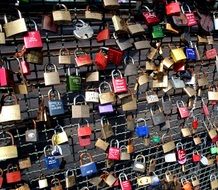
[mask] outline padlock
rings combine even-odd
[[[154,91],[150,90],[145,93],[146,95],[146,99],[149,105],[150,104],[159,102],[159,100],[158,96]]]
[[[191,182],[186,179],[187,178],[182,177],[181,179],[182,187],[184,190],[192,190],[193,189],[192,186]]]
[[[35,120],[31,120],[33,121],[33,127],[35,128],[31,129],[27,129],[25,132],[25,138],[26,142],[37,142],[38,138],[38,133],[36,128],[37,124]]]
[[[216,145],[215,144],[211,144],[210,151],[211,154],[213,155],[218,153],[218,149]]]
[[[74,101],[72,107],[72,118],[89,118],[90,116],[90,112],[89,107],[86,102],[85,99],[86,98],[82,95],[78,95],[74,97]],[[80,97],[82,98],[84,103],[86,104],[84,105],[77,105],[77,98],[78,98]]]
[[[39,189],[43,189],[47,187],[48,187],[48,182],[45,176],[41,174],[38,181]]]
[[[195,131],[198,127],[198,121],[197,117],[193,116],[192,125],[192,127]]]
[[[180,3],[175,0],[175,3],[174,1],[169,3],[169,4],[166,2],[167,3],[165,7],[166,11],[166,14],[170,16],[173,15],[181,13],[180,12]]]
[[[71,20],[71,16],[70,12],[64,4],[58,4],[60,3],[56,4],[55,8],[59,8],[57,9],[52,11],[53,21],[57,24],[66,24],[70,23],[72,19]],[[64,9],[61,9],[62,8]]]
[[[153,175],[151,177],[151,184],[150,182],[151,187],[155,188],[156,186],[157,188],[160,184],[160,180],[158,176],[155,172],[152,172]]]
[[[107,24],[104,29],[99,32],[96,37],[96,41],[99,43],[103,42],[110,39],[110,34],[109,25]]]
[[[169,153],[165,154],[164,159],[166,163],[173,163],[177,161],[176,155],[174,151],[173,153]],[[167,148],[167,146],[164,147]]]
[[[63,190],[63,188],[59,179],[57,178],[53,178],[51,181],[51,190]]]
[[[152,159],[149,161],[148,172],[149,174],[155,171],[156,167],[156,160]]]
[[[108,52],[108,48],[101,47],[99,53],[98,51],[95,55],[95,64],[98,70],[105,70],[107,68],[108,62],[108,57],[105,51],[106,49]]]
[[[178,163],[182,165],[185,164],[186,160],[187,162],[186,154],[186,150],[184,148],[182,143],[180,142],[179,141],[176,145],[176,146],[177,151]]]
[[[88,6],[90,5],[86,6],[85,14],[85,18],[88,19],[93,20],[97,20],[101,21],[103,17],[102,13],[100,12],[98,11],[100,10],[94,10],[95,7],[93,6]]]
[[[192,60],[193,61],[197,60],[197,57],[195,49],[193,46],[192,42],[190,40],[189,44],[190,42],[190,47],[186,47],[185,50],[186,57],[188,60]]]
[[[48,92],[48,104],[49,112],[50,116],[55,116],[60,115],[65,113],[63,102],[61,98],[61,96],[58,90],[54,89],[50,89]],[[56,100],[55,95],[56,93],[58,97]],[[52,94],[53,92],[53,96]]]
[[[201,144],[201,139],[198,135],[194,135],[193,138],[194,144],[197,145]]]
[[[92,38],[92,37],[94,34],[93,28],[88,24],[83,21],[84,20],[79,19],[74,22],[76,22],[75,25],[75,29],[73,31],[75,37],[80,40],[83,40]]]
[[[207,59],[215,59],[217,55],[217,51],[216,48],[211,48],[213,49],[206,50],[205,55]]]
[[[54,85],[60,84],[60,78],[57,68],[54,64],[46,64],[44,68],[44,76],[45,86]],[[50,68],[50,72],[48,72],[48,67],[50,67]],[[51,70],[53,67],[54,69],[54,71]]]
[[[178,100],[176,103],[180,116],[182,119],[189,117],[190,113],[187,106],[185,106],[184,102],[182,100]]]
[[[108,114],[114,112],[113,105],[110,103],[108,104],[99,105],[98,108],[100,114]]]
[[[134,40],[132,38],[128,37],[129,38],[123,37],[122,38],[120,37],[119,39],[115,33],[113,33],[113,36],[117,45],[121,51],[124,51],[129,49],[133,47],[133,44]]]
[[[86,120],[85,119],[86,123],[87,124],[82,125],[81,126],[79,122],[78,124],[78,128],[77,130],[78,134],[78,138],[80,146],[87,146],[91,144],[91,138],[92,130],[88,121]]]
[[[127,147],[124,145],[123,144],[120,148],[120,160],[130,160],[130,155],[127,150]]]
[[[188,127],[184,125],[184,126],[181,127],[181,129],[182,137],[186,138],[187,137],[191,137],[192,133],[189,127]]]
[[[165,93],[162,97],[161,99],[162,101],[162,106],[164,114],[165,114],[169,115],[172,111],[172,103],[171,99],[169,95]],[[166,96],[168,100],[165,99]]]
[[[145,32],[145,30],[142,25],[138,23],[134,23],[127,21],[127,27],[130,34],[134,36],[144,34]]]
[[[165,178],[168,183],[175,181],[174,180],[174,176],[171,172],[171,170],[170,172],[169,170],[165,172]]]
[[[0,147],[0,160],[2,160],[0,161],[9,159],[13,158],[17,158],[18,156],[17,146],[14,143],[14,138],[12,134],[10,132],[6,131],[5,134],[9,135],[11,140],[11,145],[4,146]],[[0,132],[0,134],[1,134],[5,133],[3,132],[4,131]]]
[[[103,175],[102,173],[101,177],[106,184],[110,187],[113,187],[115,183],[118,179],[110,172],[110,173],[106,171],[103,171]]]
[[[126,66],[124,72],[124,76],[133,76],[138,74],[138,70],[136,65],[135,65],[133,57],[129,56],[128,58],[127,55],[124,59],[124,63]],[[127,62],[129,59],[131,63],[127,64]]]
[[[127,149],[127,153],[132,154],[134,151],[135,150],[134,145],[132,141],[134,140],[130,138],[131,139],[128,139]]]
[[[154,25],[159,23],[160,21],[160,20],[157,16],[154,11],[149,9],[147,6],[143,6],[146,10],[144,11],[143,9],[143,13],[142,13],[146,23],[149,25]]]
[[[163,112],[160,107],[159,105],[158,108],[154,113],[152,106],[150,109],[151,115],[152,120],[154,125],[159,125],[165,123],[166,120]]]
[[[161,139],[159,135],[158,136],[158,132],[154,132],[156,133],[151,137],[151,142],[157,144],[159,144],[161,141]]]
[[[114,134],[112,127],[109,122],[107,118],[104,116],[102,117],[101,118],[101,134],[103,139],[107,139],[113,136]]]
[[[30,190],[30,188],[28,184],[26,183],[23,183],[15,185],[16,189],[14,190]]]
[[[18,58],[19,62],[20,71],[23,75],[27,76],[25,75],[30,75],[31,73],[29,63],[25,61],[24,57],[23,56],[21,62]]]
[[[140,173],[144,173],[146,169],[146,165],[145,156],[144,156],[140,154],[138,154],[135,159],[133,166],[133,171],[140,172]]]
[[[3,178],[3,171],[0,167],[0,189],[2,187],[4,179]]]
[[[57,156],[52,155],[51,150],[54,148],[50,145],[48,145],[44,147],[44,154],[45,158],[44,159],[45,165],[48,170],[57,169],[59,169],[60,163],[59,159],[57,158],[55,157]],[[50,152],[49,155],[47,154],[48,150]]]
[[[217,178],[215,174],[211,174],[210,177],[210,182],[211,188],[212,190],[216,190],[218,187],[218,182]]]
[[[4,94],[3,96],[2,94],[1,102],[0,119],[0,123],[5,122],[21,120],[21,114],[20,105],[18,103],[17,97],[13,94]],[[9,98],[11,103],[12,101],[13,103],[14,104],[6,105],[5,106],[6,99],[7,98]]]
[[[129,131],[134,131],[135,129],[135,120],[134,116],[130,114],[131,115],[127,115],[126,120],[126,126]]]
[[[157,43],[155,47],[151,46],[151,47],[148,52],[147,57],[149,60],[153,61],[156,56],[157,55],[159,50],[161,47],[161,43]],[[150,65],[147,69],[147,64],[151,63],[150,64],[152,63],[150,62],[146,62],[146,70],[150,69],[148,70],[154,70],[156,68],[155,65],[151,68],[151,67]]]
[[[211,126],[209,129],[207,125],[204,120],[203,123],[208,133],[210,138],[212,141],[212,143],[216,143],[218,140],[218,135],[216,130],[213,125],[210,124]]]
[[[89,89],[90,90],[86,90],[85,93],[85,101],[91,103],[99,103],[99,93],[93,90]]]
[[[118,70],[113,70],[111,73],[112,77],[112,81],[114,92],[119,94],[120,93],[126,92],[127,90],[127,83],[125,78],[123,78],[121,71],[117,69]],[[119,73],[118,74],[118,77],[115,78],[115,72]]]
[[[174,63],[170,57],[165,57],[161,62],[167,70],[168,69],[174,64]]]
[[[31,162],[30,157],[26,157],[26,158],[19,159],[18,164],[19,162],[19,168],[22,169],[26,169],[31,167],[32,166]]]
[[[113,48],[109,48],[108,51],[108,61],[112,63],[113,64],[117,65],[117,66],[121,64],[122,62],[123,57],[124,53],[124,52],[118,49]]]
[[[106,151],[108,149],[109,143],[108,143],[105,141],[99,138],[98,138],[95,144],[95,146],[103,150],[104,151]]]
[[[195,164],[196,163],[200,162],[201,158],[201,156],[198,151],[194,150],[192,154],[192,160]]]
[[[184,88],[185,88],[185,84],[184,81],[179,78],[173,77],[174,76],[171,77],[173,85],[175,89]]]
[[[127,25],[123,18],[121,18],[121,17],[117,15],[113,15],[112,18],[112,22],[114,27],[114,31],[119,34],[120,32],[120,34],[123,33],[127,33],[128,29],[127,31]],[[115,39],[116,34],[115,33],[113,34]]]
[[[53,19],[53,15],[51,14],[46,14],[48,15],[43,15],[42,24],[42,29],[47,31],[57,33],[58,29],[58,27],[55,23]]]
[[[20,169],[19,171],[17,164],[15,167],[11,164],[10,163],[7,167],[6,180],[6,181],[8,184],[13,183],[20,182],[21,180],[21,174]]]
[[[163,29],[161,25],[155,25],[153,26],[152,27],[152,38],[155,39],[159,39],[164,37],[164,33]]]
[[[114,103],[116,100],[115,94],[112,92],[112,90],[111,86],[108,82],[104,81],[100,83],[99,88],[99,99],[101,104],[103,104]],[[102,87],[105,87],[105,84],[109,90],[109,92],[102,92]]]
[[[173,140],[171,135],[169,135],[170,139],[170,141],[166,142],[165,141],[166,134],[165,133],[162,137],[162,144],[163,152],[166,153],[167,153],[175,149],[176,148],[175,143]]]
[[[181,10],[182,12],[185,16],[187,20],[187,26],[189,27],[193,27],[191,26],[197,25],[197,21],[193,12],[191,11],[189,6],[187,5],[189,4],[183,3],[181,7]],[[184,6],[186,6],[188,10],[188,11],[187,13],[184,9]]]
[[[142,118],[138,118],[140,119],[137,119],[136,124],[137,124],[135,128],[135,132],[138,137],[145,137],[149,136],[149,127],[146,123],[146,120]],[[138,124],[140,123],[143,122],[143,124],[141,125]]]
[[[200,163],[204,166],[208,166],[209,164],[208,158],[202,154],[201,157]]]
[[[52,138],[55,143],[55,144],[59,145],[64,143],[68,143],[68,138],[67,134],[63,128],[62,126],[58,125],[57,125],[54,130],[54,136],[53,134]]]
[[[79,75],[77,67],[76,69],[75,67],[76,73],[75,75],[71,75],[70,71],[70,67],[68,67],[68,71],[67,82],[67,88],[68,90],[73,92],[77,92],[81,90],[81,77]]]
[[[34,20],[30,19],[30,21],[34,24],[35,30],[33,31],[29,31],[26,33],[25,34],[23,38],[24,40],[24,44],[26,49],[37,48],[42,48],[43,46],[43,45],[40,32],[38,30],[36,22]]]
[[[94,162],[92,157],[91,154],[87,153],[82,153],[80,156],[80,166],[81,174],[83,177],[88,176],[90,176],[98,172],[97,171],[96,163]],[[89,162],[85,164],[83,163],[84,159],[84,157],[89,160]]]
[[[137,177],[137,185],[140,186],[138,187],[147,185],[151,184],[152,180],[152,177],[150,176],[140,176],[142,177]]]
[[[208,100],[213,101],[217,101],[218,99],[218,91],[217,87],[213,86],[215,87],[210,86],[208,89]]]
[[[200,99],[202,100],[202,106],[203,112],[205,116],[209,116],[210,114],[210,112],[207,105],[204,100],[204,98]]]
[[[4,16],[4,22],[5,22],[3,26],[6,36],[6,37],[10,37],[27,31],[27,27],[25,21],[24,17],[23,19],[21,13],[17,8],[16,10],[17,12],[19,17],[18,19],[8,22],[8,20],[6,14]]]
[[[59,51],[59,57],[58,55],[59,64],[71,64],[72,62],[71,63],[71,58],[70,51],[66,48],[61,48]]]
[[[217,12],[214,12],[213,14],[214,24],[215,30],[218,30],[218,19]]]
[[[121,173],[119,174],[119,178],[121,189],[122,190],[132,190],[132,186],[130,181],[128,179],[126,174],[125,173]]]
[[[74,53],[75,57],[75,61],[78,67],[91,65],[92,63],[91,57],[90,54],[88,54],[81,49],[77,48],[78,49],[75,49]]]
[[[184,62],[186,60],[186,56],[183,50],[183,48],[174,48],[176,49],[171,49],[171,51],[170,55],[175,63]]]
[[[124,111],[132,111],[137,109],[137,101],[136,96],[132,93],[130,91],[130,95],[128,92],[129,95],[121,99],[122,109]]]
[[[196,96],[197,93],[195,89],[189,86],[188,86],[184,88],[183,89],[190,98],[194,96]]]
[[[111,10],[115,9],[118,9],[120,5],[118,2],[118,0],[103,0],[104,7],[107,9],[113,9]]]
[[[76,179],[75,174],[73,170],[69,170],[69,168],[65,173],[65,184],[66,188],[70,188],[76,185]],[[73,174],[68,174],[71,172]]]
[[[0,44],[5,44],[6,42],[5,38],[5,34],[2,29],[2,25],[0,23]]]
[[[112,139],[110,142],[109,152],[108,155],[108,159],[113,160],[120,160],[120,152],[119,141],[117,140]],[[116,147],[113,147],[113,142],[117,143],[116,144]]]
[[[137,36],[134,42],[135,49],[137,50],[141,50],[146,49],[151,47],[150,42],[144,38],[140,36]]]
[[[0,87],[12,87],[16,84],[14,82],[13,71],[9,69],[9,63],[7,59],[3,60],[1,61],[3,61],[3,65],[0,66]],[[5,67],[4,65],[5,63]]]
[[[26,61],[29,63],[36,64],[40,64],[40,66],[43,62],[43,54],[41,50],[34,50],[36,49],[32,50],[32,48],[26,55]]]

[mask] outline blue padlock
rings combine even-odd
[[[160,184],[160,180],[158,176],[157,176],[155,172],[153,172],[153,176],[151,178],[151,186],[154,187],[161,185]]]
[[[94,163],[91,155],[92,154],[86,153],[82,153],[80,156],[80,166],[81,174],[83,177],[88,176],[90,176],[96,173],[97,173],[97,169],[95,161]],[[83,160],[84,158],[87,159],[89,159],[90,162],[86,164],[83,164]]]
[[[135,129],[135,132],[138,137],[148,137],[149,135],[149,128],[146,123],[145,119],[141,118],[139,118],[136,123],[137,123],[137,125]],[[143,125],[139,125],[140,122],[143,122]]]
[[[45,156],[44,160],[46,168],[50,170],[55,169],[59,169],[60,163],[59,159],[55,156],[51,154],[52,155],[47,155],[46,151],[48,150],[46,149],[51,149],[53,148],[49,145],[47,146],[45,146],[44,149],[44,154]]]
[[[193,45],[191,41],[190,43],[190,47],[186,47],[185,50],[185,52],[187,59],[192,60],[196,60],[197,59],[197,55],[195,49],[194,50]]]
[[[49,89],[48,96],[48,104],[49,112],[50,116],[55,116],[60,115],[65,113],[64,108],[63,101],[61,99],[59,91],[55,90],[56,89],[51,89],[50,91]],[[52,99],[51,95],[52,91],[55,96],[55,92],[57,93],[58,97],[58,99]]]

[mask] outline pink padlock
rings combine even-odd
[[[205,116],[209,116],[210,115],[208,107],[204,100],[204,98],[202,98],[202,102],[203,112]]]
[[[112,80],[113,88],[115,93],[122,93],[127,91],[127,83],[125,78],[123,78],[122,73],[121,74],[120,70],[113,70],[111,74],[112,76]],[[115,78],[115,73],[116,71],[119,75],[119,76]]]
[[[30,75],[31,73],[29,63],[25,61],[24,57],[23,56],[21,61],[20,62],[20,66],[19,64],[21,72],[23,75]]]
[[[111,140],[110,145],[108,156],[108,159],[113,160],[120,160],[120,154],[119,141],[118,140],[113,140],[115,139]],[[116,143],[116,147],[113,147],[113,142],[115,141]]]
[[[182,119],[187,118],[189,117],[190,113],[187,106],[185,106],[184,102],[181,100],[179,100],[176,102],[177,106],[180,116]]]
[[[130,181],[128,179],[126,174],[124,173],[120,173],[119,176],[120,185],[122,190],[132,190],[132,186]]]

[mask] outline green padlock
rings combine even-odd
[[[152,136],[151,141],[151,142],[156,143],[157,143],[157,144],[161,142],[161,140],[160,136],[157,135],[159,134]]]
[[[164,33],[163,29],[161,25],[155,25],[153,26],[152,27],[152,35],[153,39],[163,38],[164,37]]]
[[[218,149],[216,145],[211,145],[210,152],[212,154],[217,154],[218,153]]]
[[[70,72],[70,68],[68,68],[67,84],[67,89],[70,91],[77,92],[81,90],[81,79],[79,75],[78,76],[78,71],[76,68],[76,75],[71,75]]]

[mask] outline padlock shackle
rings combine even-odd
[[[57,184],[60,185],[60,180],[57,178],[53,178],[51,181],[51,185],[52,185],[56,186]]]
[[[17,11],[19,19],[23,18],[22,17],[22,13],[21,15],[20,9],[19,11],[17,8],[15,8]],[[8,23],[7,15],[5,13],[4,15],[4,20],[5,24]]]
[[[56,92],[58,96],[58,100],[61,100],[61,96],[59,91],[55,89],[50,89],[48,92],[48,98],[49,102],[51,99],[51,95],[52,91],[55,96],[55,92]]]
[[[188,182],[190,182],[184,177],[182,177],[181,180],[182,185],[183,185]]]
[[[135,161],[137,161],[138,162],[141,158],[142,160],[141,164],[142,163],[145,163],[146,162],[145,157],[144,155],[140,154],[138,154],[135,159]]]
[[[47,152],[46,154],[47,149],[51,149],[52,151],[52,145],[46,145],[43,150],[45,157],[47,157]],[[54,146],[56,146],[55,144]]]
[[[84,187],[80,190],[89,190],[89,188],[88,187]]]
[[[82,97],[84,101],[85,105],[87,105],[86,100],[85,102],[85,97],[82,95],[80,94],[74,97],[74,102],[73,100],[74,105],[76,105],[76,101],[78,97]]]
[[[144,5],[144,6],[141,7],[144,8],[150,13],[151,12],[152,12],[150,8],[149,10],[149,7]]]
[[[66,48],[61,48],[59,51],[59,55],[62,55],[60,56],[65,55],[70,55],[70,51]]]
[[[176,145],[177,152],[179,149],[180,151],[180,146],[182,150],[183,148],[184,150],[183,144],[180,142],[179,141]]]
[[[151,106],[150,110],[152,117],[154,115],[153,111],[153,107]],[[161,107],[159,105],[155,105],[158,107],[159,112],[162,112]],[[155,112],[157,110],[156,108]]]
[[[147,124],[146,125],[146,120],[144,118],[140,118],[136,120],[137,127],[138,127],[138,123],[143,122],[144,122],[145,127]]]
[[[71,67],[68,67],[67,72],[68,76],[71,76],[71,72],[70,71]],[[78,70],[80,69],[76,68],[75,69],[76,73],[75,71],[77,77],[78,75],[79,77],[79,73]]]
[[[187,9],[188,7],[188,12],[191,13],[191,10],[188,4],[186,3],[182,3],[181,10],[183,14],[185,13],[184,8],[184,4],[186,7]]]
[[[89,126],[89,123],[87,119],[83,119],[86,121],[86,126]],[[81,128],[81,126],[79,122],[78,124],[78,128]],[[84,126],[83,124],[82,126]]]
[[[131,60],[131,63],[134,64],[135,64],[133,57],[129,56],[126,56],[124,59],[124,64],[127,65],[127,60]]]
[[[124,181],[122,179],[123,176],[126,182],[128,180],[127,175],[123,172],[119,174],[119,178],[118,176],[120,182]]]
[[[54,10],[59,10],[59,9],[56,9],[58,7],[58,8],[64,8],[64,11],[68,11],[68,9],[65,4],[60,4],[60,3],[58,3],[54,6]],[[60,9],[61,10],[61,9]]]
[[[109,87],[109,89],[112,93],[112,89],[111,86],[108,82],[104,81],[100,83],[99,88],[99,93],[101,94],[102,93],[101,89],[102,85],[106,85],[105,84]]]
[[[171,100],[170,96],[166,93],[162,96],[161,101],[162,99],[162,103],[167,102],[163,100],[165,99],[164,98],[167,96],[168,97],[168,101],[172,101]]]
[[[170,134],[164,133],[166,134],[163,134],[161,139],[163,144],[164,142],[165,144],[165,140],[163,140],[167,137],[170,137],[170,140],[174,140],[172,139],[172,135]]]
[[[4,133],[9,135],[11,139],[11,144],[14,145],[14,138],[12,134],[13,133],[11,133],[7,131],[2,131],[1,130],[0,135]]]
[[[167,170],[165,173],[165,175],[172,175],[171,171]]]
[[[55,126],[54,130],[55,134],[57,134],[57,130],[60,129],[61,129],[61,132],[65,132],[64,128],[59,124]]]
[[[57,72],[57,68],[55,64],[49,63],[47,63],[44,68],[44,72],[47,72],[48,70],[48,66],[53,66],[55,71],[56,72]]]
[[[92,162],[93,162],[93,159],[90,153],[84,153],[80,154],[80,164],[82,167],[83,163],[84,156],[87,158],[89,158],[89,161]]]
[[[210,181],[215,181],[217,178],[215,174],[211,174],[210,177]]]
[[[2,34],[3,30],[2,25],[0,23],[0,31]]]
[[[3,171],[1,167],[0,169],[0,175],[2,178],[3,175]]]
[[[34,24],[34,27],[35,31],[38,31],[38,28],[37,23],[32,19],[30,19],[28,20]]]
[[[13,97],[15,106],[17,103],[18,105],[18,102],[17,97],[13,94],[3,94],[1,100],[1,106],[4,106],[4,102],[5,98],[9,97]]]
[[[104,121],[106,121],[108,125],[110,125],[109,120],[105,117],[107,116],[102,116],[101,119],[101,124],[102,128],[104,125]]]
[[[78,54],[76,53],[81,52],[83,54],[88,54],[86,52],[81,49],[83,48],[76,48],[74,51],[74,56],[77,57],[78,57]]]
[[[185,106],[185,105],[183,101],[181,100],[177,100],[176,102],[177,108],[180,108],[181,104],[184,108]]]
[[[123,152],[127,152],[127,146],[126,145],[122,145],[121,147],[120,145],[120,151]]]
[[[116,142],[116,148],[119,148],[119,141],[116,139],[112,139],[110,142],[110,147],[113,147],[113,142]]]
[[[71,176],[75,176],[74,170],[72,170],[68,169],[65,173],[65,177],[68,177],[71,175],[68,173],[72,172],[72,175]]]
[[[18,166],[19,165],[14,165],[14,167],[12,163],[11,163],[9,164],[8,164],[7,168],[7,172],[8,174],[11,170],[9,169],[12,169],[12,171],[19,171]],[[15,169],[17,170],[14,170]]]
[[[118,69],[114,69],[111,73],[113,80],[114,78],[114,74],[115,72],[119,73],[120,78],[122,79],[123,77],[121,71]]]

